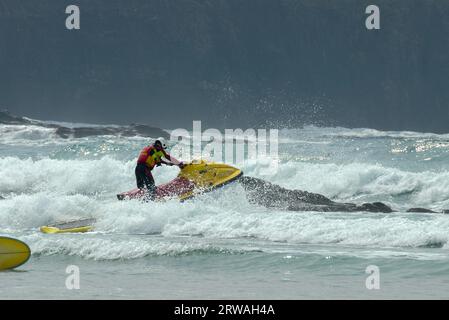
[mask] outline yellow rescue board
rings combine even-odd
[[[81,233],[88,232],[93,230],[93,226],[88,226],[76,228],[68,229],[61,229],[53,227],[47,226],[42,226],[40,229],[41,232],[49,234],[64,233]]]
[[[179,177],[185,178],[195,183],[196,190],[200,190],[202,192],[211,190],[224,185],[233,181],[243,174],[241,170],[225,164],[211,162],[207,162],[203,160],[194,160],[182,169],[178,176]],[[180,196],[180,200],[185,200],[194,196],[196,191],[188,192]]]
[[[88,232],[93,230],[93,224],[97,221],[94,219],[80,219],[82,220],[77,220],[65,222],[57,223],[52,225],[46,226],[41,226],[40,231],[47,234],[68,233],[81,233]]]
[[[11,269],[15,268],[27,262],[30,257],[31,253],[29,246],[25,243],[19,240],[11,238],[5,237],[0,237],[0,270],[4,270]]]

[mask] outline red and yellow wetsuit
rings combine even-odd
[[[140,153],[137,161],[137,165],[135,171],[137,186],[140,189],[147,189],[151,197],[154,197],[155,188],[155,184],[154,179],[151,173],[152,169],[157,165],[166,164],[173,164],[177,165],[181,163],[171,156],[163,149],[158,150],[153,144],[142,149]],[[162,158],[166,158],[168,160],[172,163],[168,163],[162,160]]]
[[[162,148],[159,152],[153,145],[151,145],[142,149],[138,158],[137,163],[140,164],[145,164],[147,168],[151,171],[157,164],[163,163],[162,159],[163,157],[169,160],[171,160],[171,158],[169,154],[165,152]]]

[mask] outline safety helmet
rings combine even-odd
[[[154,142],[154,146],[159,149],[166,149],[167,147],[165,140],[163,137],[160,137]]]

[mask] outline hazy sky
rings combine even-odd
[[[399,130],[448,132],[449,22],[449,1],[423,0],[374,1],[380,9],[381,30],[367,30],[365,25],[367,1],[281,0],[207,0],[75,1],[81,11],[80,30],[67,30],[65,22],[67,1],[45,0],[0,0],[0,108],[8,108],[12,113],[36,118],[78,122],[109,123],[146,123],[164,128],[191,127],[192,120],[202,120],[206,125],[219,127],[286,126],[296,127],[306,123]]]

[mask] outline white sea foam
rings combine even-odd
[[[47,144],[56,140],[59,139],[56,133],[56,129],[33,125],[0,125],[0,144],[13,145],[26,145],[30,143],[37,144],[35,143],[43,144]]]
[[[87,259],[101,260],[134,259],[150,256],[171,255],[181,255],[190,254],[196,252],[206,252],[211,253],[218,252],[231,252],[223,248],[213,246],[206,243],[197,243],[190,241],[176,241],[168,242],[150,236],[142,237],[135,237],[130,239],[126,239],[122,237],[109,238],[99,237],[92,234],[88,236],[84,235],[76,235],[60,237],[56,236],[50,237],[43,237],[39,236],[35,237],[24,237],[24,239],[30,243],[33,254],[38,255],[54,255],[59,254],[73,256],[78,256]]]
[[[248,202],[242,187],[235,183],[183,204],[175,200],[152,203],[133,201],[117,201],[115,194],[135,188],[134,166],[136,156],[143,141],[129,138],[58,139],[52,129],[28,126],[1,126],[0,143],[4,144],[0,161],[0,194],[4,199],[0,200],[0,232],[26,232],[35,253],[41,254],[67,254],[96,259],[130,259],[148,255],[182,254],[197,250],[222,250],[207,245],[207,239],[254,239],[276,243],[299,244],[334,244],[372,248],[397,247],[448,247],[449,216],[443,215],[393,213],[389,215],[353,213],[313,213],[289,212],[263,208]],[[270,167],[271,158],[251,159],[235,166],[241,167],[246,175],[261,178],[289,189],[299,189],[322,194],[335,200],[352,202],[381,201],[401,211],[411,207],[425,207],[437,210],[449,208],[449,168],[443,163],[434,169],[408,170],[406,166],[396,167],[390,162],[331,162],[315,161],[311,160],[282,160],[277,168]],[[328,141],[308,139],[307,134],[317,136],[342,136],[341,131],[365,137],[376,137],[377,132],[354,129],[319,129],[308,127],[300,130],[301,136],[291,129],[280,141],[286,145],[283,152],[295,157],[295,143],[318,142],[314,147],[323,148],[324,154],[329,146]],[[89,235],[89,240],[72,241],[83,237],[49,237],[38,232],[40,226],[54,222],[89,217],[96,218],[95,233]],[[174,167],[158,167],[153,173],[158,184],[169,181],[177,175],[178,169]],[[147,235],[156,235],[162,239],[185,237],[190,241],[162,241],[150,242]],[[14,154],[18,150],[8,147],[16,143],[26,145],[25,156]],[[424,149],[420,152],[433,157],[435,152],[446,152],[444,145],[437,150]],[[49,150],[40,147],[57,140],[59,145]],[[413,137],[408,133],[393,133],[395,137]],[[201,237],[206,241],[190,243],[195,237]],[[128,240],[126,235],[146,235]],[[431,138],[445,139],[443,134]],[[40,152],[36,156],[31,153],[36,149]]]
[[[38,230],[38,226],[54,221],[93,216],[98,220],[94,227],[98,234],[92,234],[88,237],[98,237],[98,241],[86,241],[79,245],[63,241],[57,251],[66,254],[74,254],[90,258],[131,258],[146,254],[169,254],[170,248],[168,244],[157,246],[149,246],[144,236],[141,250],[134,251],[129,249],[132,245],[119,235],[159,235],[163,238],[184,237],[199,237],[205,239],[257,239],[280,243],[303,244],[339,244],[382,248],[387,247],[437,247],[446,246],[448,242],[449,217],[441,214],[381,214],[294,212],[279,211],[262,208],[249,204],[238,185],[229,185],[227,188],[215,191],[196,200],[183,203],[174,200],[165,202],[149,203],[134,201],[95,200],[86,196],[69,196],[50,198],[41,195],[23,196],[0,202],[0,224],[20,230]],[[121,249],[112,249],[109,253],[101,252],[103,235],[116,235],[125,243]],[[56,253],[51,249],[44,249],[49,243],[44,242],[37,247],[42,254]],[[204,247],[181,248],[196,250]]]
[[[320,127],[309,125],[299,129],[284,129],[280,130],[280,136],[289,137],[291,142],[296,141],[298,137],[311,136],[319,137],[354,138],[379,138],[402,139],[426,139],[445,140],[449,140],[449,133],[441,134],[410,131],[385,131],[367,128],[355,128],[333,127]]]

